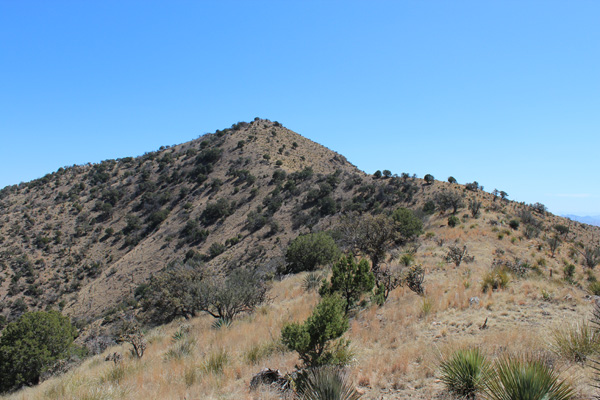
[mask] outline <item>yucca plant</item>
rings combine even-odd
[[[297,389],[298,398],[304,400],[358,400],[361,396],[353,386],[347,374],[342,368],[329,365],[302,371],[298,376],[295,381]]]
[[[568,326],[556,329],[553,333],[552,350],[559,355],[571,361],[583,363],[591,355],[600,351],[600,335],[597,329],[594,328],[584,321],[583,322]]]
[[[443,361],[441,365],[442,381],[450,392],[468,399],[474,399],[477,393],[482,391],[490,377],[491,368],[484,354],[477,348],[457,350],[450,357]]]
[[[574,392],[570,385],[563,380],[559,380],[558,373],[551,367],[541,361],[528,356],[509,357],[505,356],[497,361],[494,368],[495,376],[486,383],[485,398],[489,400],[568,400],[574,398]]]
[[[323,279],[320,273],[314,272],[310,272],[304,277],[303,284],[303,289],[307,292],[315,291],[316,290],[322,285]]]
[[[227,328],[229,328],[231,325],[231,320],[226,318],[219,318],[212,324],[212,328],[216,330]]]
[[[177,341],[185,339],[188,335],[191,329],[190,325],[184,324],[186,325],[183,325],[174,333],[172,337],[173,341]]]
[[[594,307],[591,320],[592,328],[596,334],[600,334],[600,305],[596,300],[594,303]],[[600,391],[600,362],[597,360],[591,359],[591,363],[590,365],[594,371],[595,376],[594,377],[594,384],[591,385]],[[600,399],[600,396],[596,397]]]

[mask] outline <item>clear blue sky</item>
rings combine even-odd
[[[0,187],[34,179],[63,166],[141,154],[164,145],[177,144],[255,116],[277,120],[289,128],[340,153],[366,172],[389,168],[394,173],[432,174],[443,181],[452,174],[461,183],[477,180],[487,190],[504,189],[514,200],[545,203],[554,213],[600,214],[600,2],[596,1],[214,1],[52,1],[0,0]]]

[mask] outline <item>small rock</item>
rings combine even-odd
[[[274,370],[269,368],[265,368],[253,377],[250,383],[250,389],[256,389],[260,385],[264,385],[271,386],[283,391],[289,389],[289,381],[286,377],[281,374],[279,370]]]

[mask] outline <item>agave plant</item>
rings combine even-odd
[[[490,377],[491,368],[484,354],[477,348],[465,349],[456,351],[447,359],[441,363],[442,381],[450,392],[468,399],[474,399],[476,394],[482,391]]]
[[[184,324],[186,325],[183,325],[174,333],[172,337],[173,341],[179,341],[185,339],[188,335],[191,329],[190,325]]]
[[[216,330],[222,329],[225,328],[229,328],[231,325],[231,320],[226,318],[219,318],[212,324],[212,328]]]
[[[320,273],[313,272],[309,272],[305,277],[303,281],[303,287],[306,292],[310,292],[316,290],[321,286],[323,279]]]
[[[342,368],[330,365],[311,369],[301,372],[296,380],[297,391],[299,399],[306,400],[356,400],[361,397],[350,381],[348,375]]]
[[[568,400],[574,398],[574,392],[570,385],[564,381],[559,379],[557,371],[540,361],[528,356],[510,357],[506,356],[497,361],[494,369],[495,373],[495,377],[487,382],[485,394],[485,398],[491,400]]]

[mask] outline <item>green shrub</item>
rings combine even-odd
[[[574,398],[574,390],[564,381],[560,380],[556,371],[544,363],[529,356],[511,357],[506,356],[495,363],[494,371],[494,377],[487,382],[486,387],[486,398],[490,400],[568,400]]]
[[[574,281],[575,273],[575,265],[568,263],[564,266],[563,270],[564,278],[567,282],[572,282]]]
[[[262,228],[268,223],[269,219],[267,216],[263,215],[256,211],[252,209],[247,215],[247,226],[250,232],[256,232]]]
[[[208,251],[209,251],[209,256],[211,259],[216,257],[226,251],[226,246],[221,243],[216,242],[211,244]]]
[[[332,266],[332,274],[330,283],[325,282],[320,290],[322,296],[338,293],[345,301],[345,314],[359,301],[362,294],[369,292],[373,289],[375,282],[374,274],[370,270],[370,265],[366,259],[362,259],[357,263],[353,255],[349,254],[348,256],[342,258]]]
[[[600,333],[583,320],[582,322],[569,326],[564,326],[553,331],[552,336],[552,349],[559,355],[571,361],[583,363],[591,355],[597,353],[600,349]]]
[[[297,273],[303,271],[313,271],[319,266],[328,264],[338,259],[340,255],[340,251],[334,240],[327,234],[323,232],[313,233],[315,234],[300,235],[290,243],[285,256],[287,264],[285,272],[292,273]]]
[[[591,282],[588,287],[588,289],[592,294],[596,296],[600,296],[600,281],[596,281],[598,280]]]
[[[305,366],[311,367],[328,364],[341,364],[347,361],[338,356],[341,350],[348,346],[348,342],[339,341],[337,347],[331,343],[340,338],[348,329],[349,323],[344,311],[345,305],[343,300],[338,296],[329,296],[322,299],[305,322],[301,324],[297,323],[291,323],[284,326],[282,330],[282,342],[288,349],[298,352],[300,358]]]
[[[201,221],[206,225],[210,225],[214,223],[221,218],[226,217],[232,214],[235,207],[235,202],[230,203],[227,199],[221,198],[214,203],[208,203],[205,209],[202,213],[200,217]]]
[[[435,203],[431,199],[424,204],[423,209],[422,208],[424,214],[430,215],[434,213],[436,208]]]
[[[491,368],[486,358],[478,348],[455,351],[448,359],[442,361],[441,368],[441,380],[450,392],[468,399],[474,399],[476,395],[484,390],[486,384],[490,378]]]
[[[339,367],[333,366],[324,366],[302,371],[295,380],[295,384],[297,388],[297,392],[302,399],[307,400],[357,400],[362,396],[354,387],[350,381],[346,372]]]
[[[42,373],[55,362],[68,356],[74,340],[77,335],[77,329],[71,325],[68,317],[63,316],[57,311],[40,312],[24,313],[18,320],[7,325],[0,338],[0,391],[5,391],[25,385],[37,384]]]
[[[147,228],[148,232],[150,232],[156,229],[162,222],[166,220],[169,214],[169,210],[167,209],[161,209],[163,210],[156,211],[150,214],[147,219],[148,226]]]
[[[460,219],[454,215],[452,215],[448,217],[448,226],[453,227],[458,226],[456,225],[460,224]]]
[[[209,236],[209,231],[205,229],[201,229],[197,221],[193,220],[187,220],[186,224],[182,230],[181,229],[180,235],[185,241],[191,244],[197,244],[205,240]]]
[[[284,170],[280,169],[276,169],[273,173],[272,178],[272,182],[275,183],[279,183],[285,180],[287,176],[286,172]]]
[[[520,224],[519,220],[515,219],[513,219],[509,221],[509,225],[513,230],[517,230],[519,228]]]
[[[411,210],[404,208],[399,208],[393,212],[392,217],[396,225],[397,232],[398,232],[403,242],[404,241],[409,241],[419,236],[423,231],[423,224],[421,220],[415,216],[415,214]]]
[[[565,236],[569,234],[570,229],[568,226],[561,224],[556,224],[555,226],[554,224],[554,229],[561,235]]]

